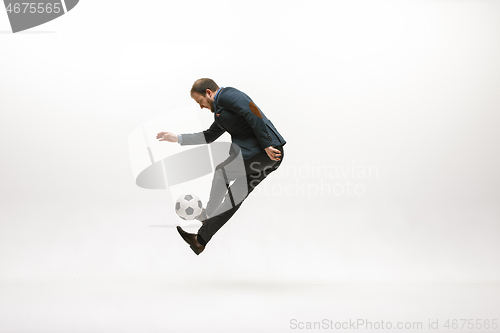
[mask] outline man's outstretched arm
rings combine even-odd
[[[226,131],[220,127],[214,121],[208,130],[201,132],[197,133],[177,134],[170,132],[161,132],[157,134],[157,139],[161,139],[159,141],[177,142],[181,145],[188,145],[207,144],[213,142]]]

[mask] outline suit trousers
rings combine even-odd
[[[278,169],[282,162],[284,157],[284,150],[282,145],[274,147],[281,152],[280,161],[275,161],[271,160],[265,151],[246,159],[242,159],[238,160],[235,156],[231,156],[216,167],[212,184],[209,200],[206,207],[206,212],[209,218],[205,220],[197,235],[198,241],[204,246],[210,241],[212,237],[234,214],[239,208],[248,195],[271,173]]]

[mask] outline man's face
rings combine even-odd
[[[204,96],[198,93],[194,92],[191,96],[200,106],[202,109],[205,108],[209,109],[213,112],[212,108],[212,104],[214,100],[213,97],[214,93],[207,89],[207,93]]]

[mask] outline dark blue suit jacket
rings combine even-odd
[[[266,147],[273,146],[284,145],[286,142],[269,119],[264,114],[255,104],[249,96],[235,88],[227,87],[220,90],[217,95],[213,104],[214,121],[208,129],[200,133],[182,134],[181,145],[190,145],[207,143],[211,143],[219,137],[226,131],[231,135],[233,145],[232,149],[241,149],[243,158],[247,159],[263,151]]]

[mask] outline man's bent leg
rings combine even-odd
[[[216,211],[214,216],[207,219],[198,231],[198,241],[204,246],[209,242],[212,237],[234,214],[239,208],[243,202],[259,183],[278,168],[283,160],[284,152],[282,151],[281,161],[272,162],[266,161],[266,157],[260,156],[256,156],[244,162],[247,166],[254,162],[259,162],[254,164],[252,168],[247,167],[247,171],[252,171],[244,177],[238,177],[229,188],[229,193],[226,194],[225,199],[221,206],[225,206]],[[232,188],[237,186],[241,188],[242,182],[246,182],[247,193],[241,197],[242,191],[240,190],[231,192],[237,195],[235,200],[235,196],[233,195],[234,206],[229,197]]]
[[[227,187],[228,185],[223,174],[223,168],[216,168],[212,182],[211,191],[210,189],[209,199],[206,206],[206,212],[208,216],[212,216],[214,212],[217,208],[221,204],[223,199],[227,192]]]
[[[215,170],[209,197],[206,207],[206,212],[210,217],[214,215],[216,211],[221,204],[225,196],[227,196],[229,184],[235,180],[246,175],[245,165],[241,154],[235,155],[231,155],[224,161],[218,165]],[[247,193],[245,184],[243,187],[232,187],[233,197],[236,192],[244,192],[245,196]]]

